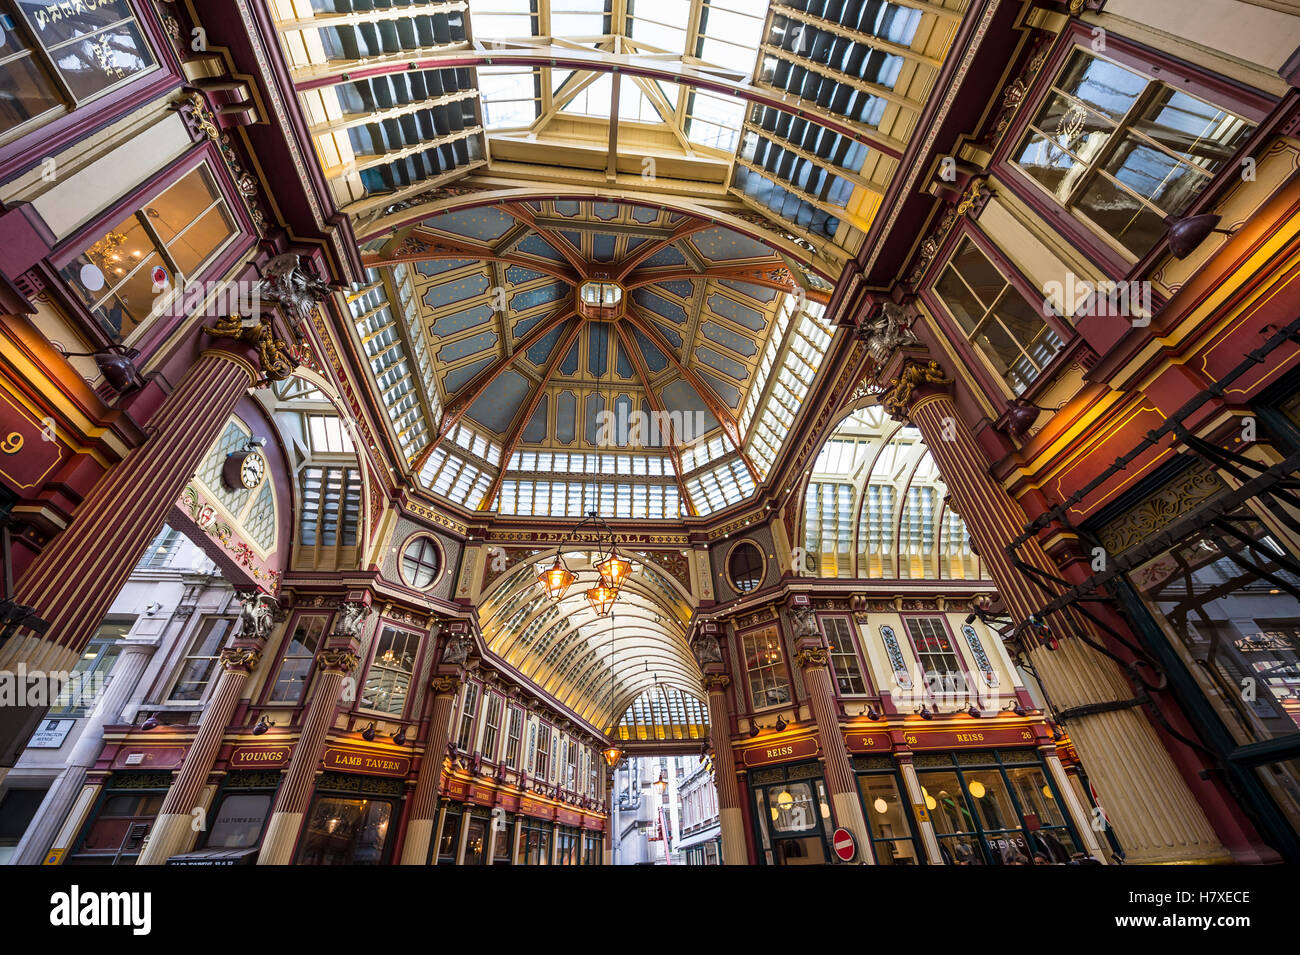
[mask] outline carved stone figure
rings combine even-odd
[[[275,616],[278,609],[278,601],[269,594],[258,592],[241,599],[242,606],[239,618],[241,636],[254,637],[260,640],[266,640],[275,622]]]
[[[858,328],[858,335],[865,341],[869,354],[882,367],[900,345],[913,344],[918,341],[910,329],[910,315],[907,308],[886,300],[879,311],[874,317],[863,322]]]
[[[463,665],[468,659],[474,647],[473,639],[464,635],[451,638],[447,644],[443,655],[442,662],[448,664]]]
[[[940,365],[933,359],[924,364],[909,362],[903,369],[899,376],[891,380],[880,396],[880,402],[887,413],[896,418],[906,417],[911,401],[913,391],[919,386],[925,384],[948,385],[952,380],[945,375]]]
[[[711,634],[700,634],[696,639],[693,645],[693,649],[700,667],[712,663],[723,663],[723,658],[720,643],[716,637]]]
[[[363,622],[371,609],[360,602],[344,602],[339,607],[335,618],[334,633],[347,636],[358,636]]]
[[[817,625],[815,612],[811,606],[791,606],[789,612],[795,629],[794,638],[797,639],[809,637],[816,638],[821,635]]]
[[[335,286],[316,275],[296,253],[285,253],[274,258],[268,263],[263,273],[260,285],[260,292],[264,297],[281,305],[295,324],[309,320],[312,313],[322,299],[328,296]]]

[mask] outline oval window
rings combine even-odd
[[[748,593],[758,588],[764,576],[764,560],[761,551],[752,543],[746,541],[738,544],[731,552],[728,559],[728,573],[734,589],[741,593]]]
[[[404,579],[411,586],[418,589],[423,589],[431,585],[437,577],[440,563],[438,550],[432,539],[425,537],[417,537],[408,543],[403,553],[401,568]]]

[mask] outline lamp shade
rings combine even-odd
[[[1205,238],[1216,229],[1222,218],[1216,214],[1204,214],[1183,218],[1169,217],[1165,220],[1168,230],[1169,249],[1176,258],[1182,259],[1190,255]]]
[[[545,591],[552,599],[557,600],[561,598],[576,579],[576,575],[569,571],[557,553],[554,564],[540,573],[538,577],[539,582]]]
[[[623,757],[624,752],[616,743],[612,743],[602,751],[602,755],[607,765],[611,768],[615,767]]]
[[[596,570],[615,590],[619,589],[630,573],[632,563],[618,553],[616,548],[612,545],[607,557],[595,565]]]
[[[586,591],[586,596],[592,608],[598,616],[603,617],[608,615],[617,596],[617,589],[610,585],[603,577],[596,585]]]

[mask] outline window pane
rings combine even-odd
[[[61,100],[54,84],[44,71],[17,28],[2,28],[0,32],[0,135],[36,117],[61,105]]]

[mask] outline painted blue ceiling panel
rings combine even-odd
[[[534,412],[521,436],[522,441],[533,443],[539,443],[544,441],[547,435],[548,417],[548,400],[544,397]]]
[[[700,332],[711,341],[727,348],[739,355],[751,357],[758,352],[756,344],[750,339],[734,332],[712,321],[706,321],[701,324]]]
[[[604,322],[591,322],[588,326],[588,358],[587,369],[590,374],[598,379],[607,374],[608,366],[609,336],[609,324]]]
[[[599,202],[592,205],[592,212],[595,217],[603,221],[612,221],[618,217],[619,209],[619,205],[614,203],[601,203]]]
[[[493,331],[485,331],[442,346],[436,353],[437,360],[447,363],[451,363],[485,349],[496,345],[499,336]]]
[[[558,301],[568,293],[569,286],[565,283],[556,281],[548,284],[517,292],[510,298],[510,306],[515,313],[525,312],[542,304]]]
[[[560,374],[567,376],[572,376],[577,372],[579,360],[579,342],[575,341],[559,367]]]
[[[719,284],[727,288],[762,302],[771,302],[778,293],[776,289],[744,282],[723,279],[719,280]]]
[[[599,262],[610,262],[614,260],[616,236],[602,233],[593,235],[593,257]]]
[[[563,256],[549,243],[536,233],[531,233],[515,247],[520,252],[559,262],[566,262]]]
[[[635,373],[633,366],[625,353],[622,341],[618,340],[616,343],[616,370],[619,377],[626,380],[634,379]]]
[[[639,267],[654,268],[660,268],[677,267],[686,265],[686,260],[683,254],[673,245],[669,245],[660,249],[639,264]]]
[[[645,206],[634,206],[631,211],[631,215],[633,220],[639,223],[648,224],[657,220],[661,211],[657,208]]]
[[[482,426],[497,434],[504,434],[526,399],[530,389],[530,381],[511,369],[507,369],[488,385],[465,413]]]
[[[648,371],[653,374],[660,372],[667,366],[668,361],[666,356],[639,330],[634,329],[633,333],[644,362]]]
[[[559,233],[576,251],[581,251],[582,247],[581,239],[582,237],[580,232],[575,230],[564,230]]]
[[[703,256],[712,262],[773,257],[774,253],[772,249],[764,244],[732,230],[721,227],[715,227],[692,235],[689,240]]]
[[[574,393],[566,390],[559,393],[556,400],[556,439],[564,444],[572,443],[576,435],[576,421],[577,399]],[[575,344],[575,358],[576,356],[576,342]]]
[[[490,206],[453,212],[426,220],[422,224],[426,227],[444,232],[456,236],[468,237],[482,242],[489,242],[497,240],[514,226],[517,220],[500,210]]]
[[[762,330],[766,324],[766,318],[764,314],[755,308],[739,303],[725,296],[715,293],[707,298],[707,306],[718,315],[757,332]]]
[[[628,237],[626,244],[625,255],[629,255],[635,250],[645,243],[652,240],[648,237]]]
[[[719,378],[706,371],[699,371],[701,377],[727,405],[733,409],[738,409],[743,395],[742,391],[734,385]]]
[[[459,279],[429,286],[422,295],[422,301],[434,311],[457,302],[484,294],[490,285],[487,275],[479,273]]]
[[[672,301],[657,293],[647,286],[632,290],[632,300],[644,308],[679,325],[685,324],[688,318],[685,308],[676,302]]]
[[[706,365],[741,382],[747,380],[747,371],[744,365],[726,357],[713,349],[706,346],[697,346],[694,353],[696,358]]]
[[[543,336],[528,349],[526,354],[529,361],[540,367],[545,364],[566,328],[564,323],[554,328]]]
[[[425,276],[433,276],[469,266],[476,263],[472,260],[458,259],[436,259],[434,260],[425,260],[414,263],[415,271]]]
[[[683,339],[680,333],[675,329],[670,326],[666,326],[656,321],[653,326],[658,333],[667,341],[680,350],[683,343]]]
[[[434,335],[440,337],[448,337],[490,320],[493,313],[491,307],[485,304],[481,304],[440,318],[432,324],[431,330]]]
[[[488,356],[457,368],[447,373],[443,380],[443,386],[446,393],[450,395],[456,393],[478,374],[490,365],[493,359]]]
[[[572,200],[559,200],[554,203],[555,211],[558,215],[566,217],[572,217],[577,216],[580,212],[580,203]]]
[[[600,412],[605,409],[605,399],[603,395],[597,394],[588,394],[585,401],[584,426],[584,438],[587,443],[593,446],[597,445],[597,432]]]
[[[688,299],[692,297],[694,290],[694,284],[688,280],[670,280],[654,283],[654,288],[666,290],[679,298]]]
[[[517,265],[512,265],[507,268],[505,273],[507,280],[513,285],[520,285],[543,277],[545,273],[537,271]]]
[[[677,413],[683,416],[682,428],[683,434],[698,437],[717,428],[719,424],[701,397],[689,383],[682,379],[676,379],[661,390],[662,405],[671,413]]]

